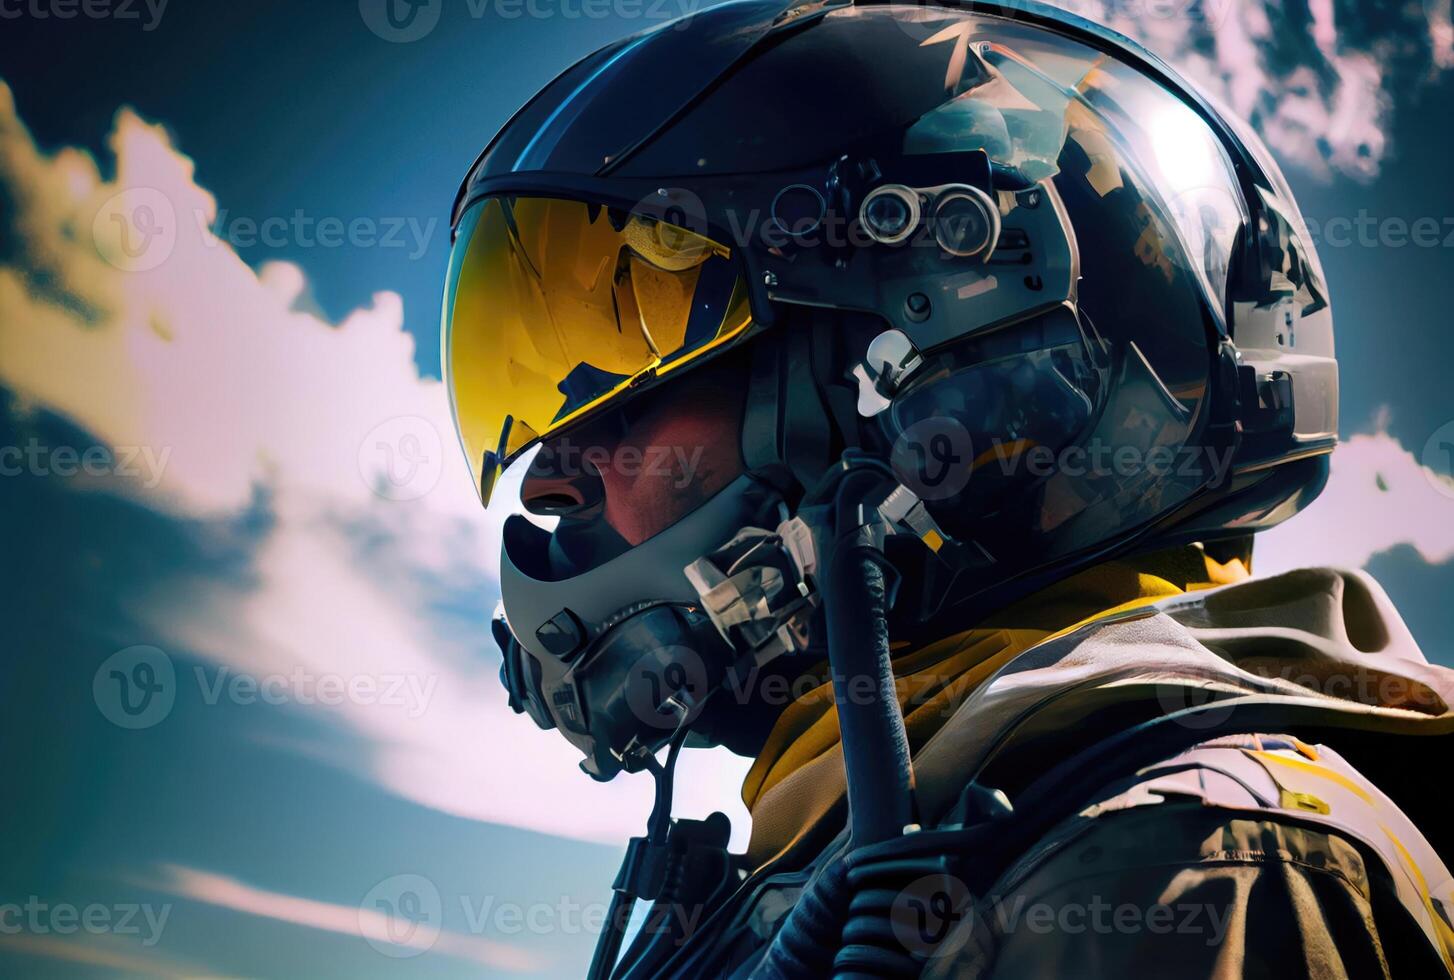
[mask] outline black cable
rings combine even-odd
[[[864,507],[883,486],[886,467],[878,458],[846,451],[833,499],[833,540],[828,553],[823,600],[835,704],[837,708],[849,803],[852,844],[856,847],[899,836],[913,818],[913,783],[907,736],[897,696],[888,638],[889,570]]]
[[[605,921],[587,974],[588,980],[608,980],[615,967],[624,938],[626,921],[636,898],[620,890],[613,890]]]
[[[851,850],[848,856],[826,867],[800,897],[753,974],[754,980],[783,980],[787,978],[916,975],[918,964],[894,938],[888,923],[889,906],[904,874],[919,870],[919,863],[896,860],[874,865],[875,844],[903,846],[904,832],[913,819],[913,778],[908,742],[893,675],[887,623],[891,573],[880,547],[875,515],[866,510],[887,479],[898,485],[891,469],[881,460],[851,449],[809,494],[805,502],[831,501],[832,538],[826,557],[823,596],[829,658],[842,747],[849,808]]]
[[[688,733],[688,718],[683,718],[668,742],[667,758],[663,764],[648,754],[644,767],[652,774],[655,784],[655,798],[653,808],[647,822],[646,838],[633,838],[614,887],[607,913],[587,974],[588,980],[608,980],[616,966],[630,913],[639,896],[632,880],[633,861],[640,852],[638,845],[643,844],[650,848],[661,849],[665,847],[671,828],[671,812],[675,766]]]
[[[675,765],[688,733],[687,727],[684,723],[678,727],[669,741],[666,763],[658,763],[653,756],[647,764],[655,779],[656,794],[653,809],[648,819],[648,839],[655,844],[665,843],[671,824],[670,815],[674,785]]]

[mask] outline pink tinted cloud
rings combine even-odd
[[[0,83],[0,181],[18,206],[13,223],[26,233],[17,257],[0,263],[0,382],[23,399],[64,414],[109,446],[149,446],[166,463],[154,488],[99,480],[94,489],[129,493],[154,510],[190,519],[228,518],[266,492],[271,521],[242,580],[198,574],[138,612],[157,646],[206,658],[210,681],[224,668],[232,675],[405,679],[402,700],[286,705],[324,718],[342,733],[296,749],[352,771],[399,796],[451,814],[574,837],[616,842],[640,830],[653,796],[646,777],[598,786],[576,768],[579,757],[554,733],[542,732],[507,709],[487,632],[444,627],[431,611],[443,597],[474,599],[483,620],[493,604],[497,522],[481,509],[454,439],[443,385],[418,374],[399,296],[383,292],[336,325],[297,306],[308,285],[300,268],[276,263],[255,271],[206,229],[218,206],[164,130],[123,109],[108,142],[116,157],[114,180],[81,150],[42,154],[16,115],[7,89]],[[678,782],[683,814],[704,815],[725,800],[739,829],[747,822],[735,797],[747,764],[719,753],[690,753]],[[380,495],[376,482],[387,475],[396,419],[427,456],[423,483]],[[124,247],[125,224],[105,219],[139,193],[136,202],[169,231],[137,265]],[[184,666],[191,697],[200,689]]]
[[[378,942],[380,937],[391,935],[391,925],[384,913],[364,906],[349,906],[260,889],[226,876],[180,866],[165,866],[167,880],[161,887],[170,893],[237,912],[312,929]],[[540,957],[517,946],[481,937],[446,931],[420,930],[393,940],[394,944],[423,953],[432,951],[511,973],[540,973],[549,965]]]
[[[1316,565],[1360,568],[1376,555],[1401,545],[1412,547],[1427,562],[1437,564],[1454,559],[1454,480],[1427,467],[1387,431],[1352,436],[1334,451],[1330,479],[1323,493],[1306,511],[1258,538],[1256,568],[1262,574]]]
[[[154,952],[144,953],[107,943],[116,937],[83,934],[64,937],[22,933],[0,935],[0,948],[15,956],[76,964],[87,967],[98,967],[124,974],[149,977],[200,980],[212,975],[194,966],[175,963],[159,958]]]

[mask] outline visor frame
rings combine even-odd
[[[747,257],[751,249],[730,243],[719,224],[703,228],[700,221],[678,226],[728,250],[725,259],[736,269],[739,287],[747,298],[747,322],[701,345],[684,357],[673,357],[620,383],[552,423],[547,429],[508,453],[502,452],[510,436],[511,418],[502,428],[497,447],[486,451],[482,460],[474,460],[465,445],[450,368],[454,293],[458,286],[452,281],[444,297],[446,326],[441,330],[442,364],[451,411],[455,418],[457,435],[483,505],[488,506],[494,482],[505,469],[543,439],[558,434],[620,406],[623,394],[633,398],[741,343],[765,329],[771,312],[764,288],[764,277]],[[458,233],[466,215],[489,200],[514,197],[556,200],[612,209],[660,221],[679,203],[681,194],[668,194],[658,212],[641,206],[642,200],[658,197],[660,182],[639,182],[605,181],[606,188],[591,187],[600,181],[564,179],[574,175],[507,174],[460,202],[462,207],[451,228],[451,252],[459,245]],[[641,189],[645,192],[633,200],[631,195]],[[530,180],[514,180],[518,177],[536,177]]]

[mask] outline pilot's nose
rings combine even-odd
[[[603,479],[586,454],[574,451],[568,440],[544,443],[531,463],[521,485],[521,501],[528,512],[539,516],[584,519],[599,514],[606,498]]]

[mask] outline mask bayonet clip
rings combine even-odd
[[[737,650],[750,653],[757,666],[784,654],[802,651],[809,643],[807,624],[819,600],[814,578],[818,567],[817,550],[810,527],[798,516],[781,522],[774,533],[758,528],[746,528],[718,550],[687,565],[683,572],[700,598],[703,609],[723,638]]]
[[[906,334],[896,329],[890,329],[876,336],[869,344],[863,360],[851,370],[851,376],[858,386],[858,414],[866,419],[880,414],[890,406],[893,398],[910,376],[922,366],[923,359]]]
[[[890,532],[910,534],[917,538],[932,552],[953,566],[964,567],[981,567],[995,563],[993,558],[979,543],[960,541],[946,533],[929,512],[926,503],[916,494],[900,483],[879,505],[878,510]]]

